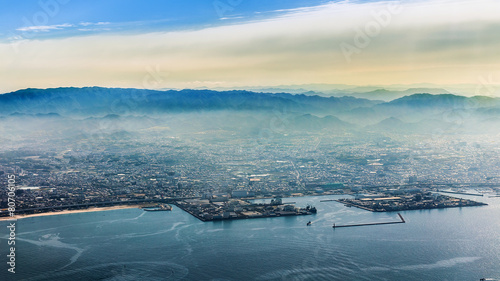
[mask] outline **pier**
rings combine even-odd
[[[348,227],[364,226],[375,225],[379,225],[394,224],[405,223],[405,221],[401,214],[399,212],[398,215],[399,216],[401,220],[400,221],[390,222],[369,223],[359,224],[341,225],[337,225],[334,223],[332,227],[335,229],[335,228]]]

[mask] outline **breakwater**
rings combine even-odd
[[[455,191],[450,191],[438,190],[437,192],[452,194],[468,195],[473,196],[478,196],[480,197],[485,196],[483,194],[471,193]]]
[[[400,221],[388,222],[369,223],[357,224],[340,225],[336,225],[335,222],[332,227],[335,229],[336,228],[349,227],[364,226],[377,225],[396,224],[403,223],[407,223],[399,212],[398,215],[400,217]]]

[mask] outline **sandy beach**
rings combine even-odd
[[[22,215],[17,215],[14,217],[0,217],[0,221],[16,220],[26,218],[33,217],[48,216],[57,215],[68,214],[81,213],[92,212],[105,211],[122,209],[139,208],[142,206],[140,205],[118,205],[120,206],[104,207],[97,207],[85,209],[77,210],[67,210],[56,212],[51,212],[41,213]]]

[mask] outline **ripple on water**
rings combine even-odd
[[[116,280],[125,281],[129,280],[133,281],[138,280],[146,280],[150,281],[163,280],[178,280],[188,276],[189,270],[184,266],[169,262],[121,262],[117,263],[109,263],[95,266],[91,266],[78,269],[68,270],[57,272],[51,272],[45,273],[33,278],[27,280],[51,280],[55,281],[62,280],[104,280],[111,281]]]

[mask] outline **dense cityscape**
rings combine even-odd
[[[240,137],[221,131],[206,135],[167,136],[150,139],[145,135],[128,136],[122,139],[102,139],[97,143],[85,143],[94,150],[83,151],[81,143],[77,145],[66,143],[46,143],[43,149],[20,147],[3,152],[0,161],[0,173],[5,174],[13,173],[17,175],[17,210],[85,204],[89,205],[106,202],[125,203],[140,200],[151,200],[181,198],[261,198],[329,194],[379,193],[393,195],[419,191],[455,190],[472,189],[476,192],[498,195],[499,151],[494,140],[479,136],[450,141],[445,137],[435,140],[426,136],[414,136],[412,140],[399,136],[355,136],[351,134],[301,134],[277,136],[265,143],[252,143]],[[6,196],[2,195],[2,208],[6,207]],[[223,142],[216,138],[225,138]]]

